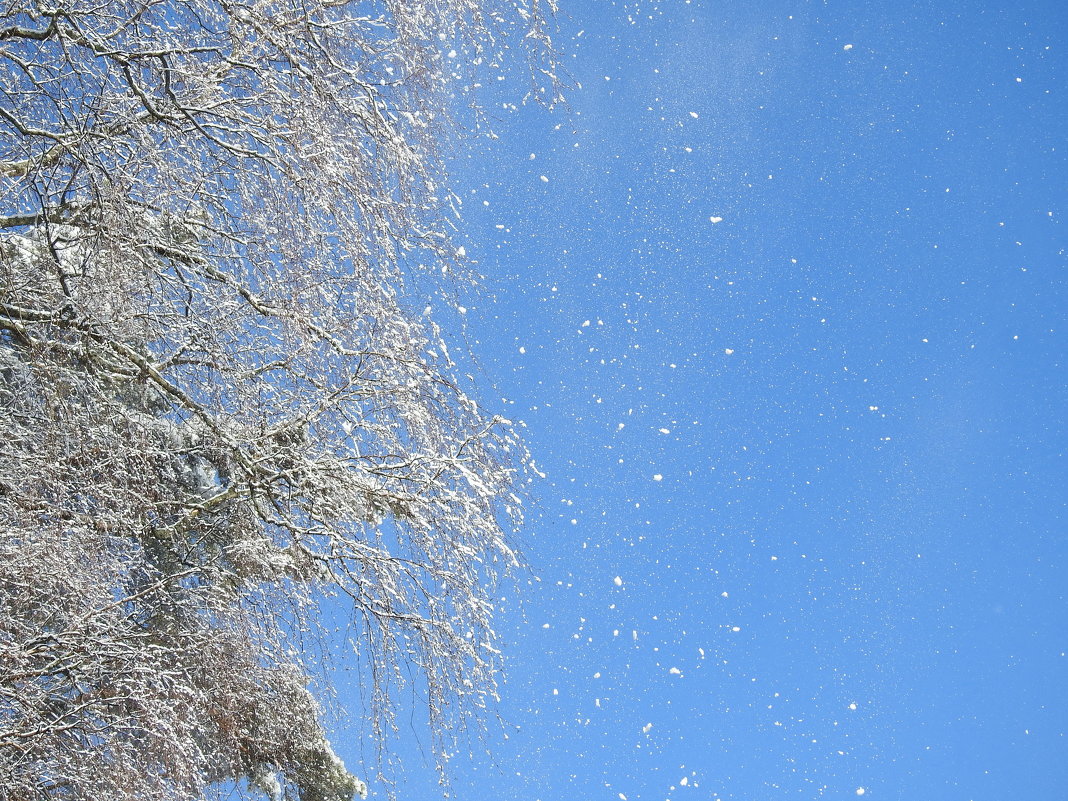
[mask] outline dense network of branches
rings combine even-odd
[[[551,86],[551,62],[539,0],[374,0],[9,0],[0,9],[0,796],[9,799],[182,799],[222,784],[307,801],[344,801],[367,788],[344,768],[324,734],[321,709],[310,691],[319,601],[337,596],[350,608],[358,661],[368,669],[372,738],[380,742],[390,725],[390,695],[414,663],[436,733],[493,696],[497,666],[491,619],[494,578],[514,560],[505,535],[518,520],[514,469],[524,458],[507,421],[485,414],[457,383],[444,341],[402,279],[422,263],[436,270],[452,258],[441,209],[448,207],[437,153],[449,132],[446,111],[478,65],[491,65],[507,41],[523,41]]]

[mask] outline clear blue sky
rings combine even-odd
[[[500,711],[510,736],[487,741],[495,756],[457,756],[455,798],[515,801],[856,799],[899,801],[1068,800],[1068,607],[1066,603],[1066,198],[1068,194],[1068,8],[1061,2],[624,2],[565,0],[559,41],[574,84],[568,110],[490,108],[500,140],[482,142],[451,168],[467,217],[466,250],[486,276],[486,298],[472,298],[466,319],[486,402],[522,422],[537,463],[546,473],[521,543],[532,572],[501,607],[510,673]],[[433,798],[417,757],[401,798]],[[500,96],[523,89],[509,78]]]

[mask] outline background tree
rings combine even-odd
[[[374,708],[371,736],[380,744],[391,726],[390,699],[408,663],[419,667],[435,734],[446,737],[459,716],[494,696],[497,664],[491,620],[494,580],[514,560],[505,533],[519,521],[515,469],[525,458],[507,421],[486,414],[459,386],[440,332],[405,287],[405,277],[425,262],[428,277],[454,260],[442,213],[449,205],[438,152],[451,133],[446,113],[478,64],[492,65],[518,24],[535,68],[552,92],[552,58],[539,1],[495,4],[484,0],[253,0],[245,2],[202,0],[15,1],[4,5],[0,22],[0,645],[0,785],[11,799],[189,798],[222,781],[308,801],[349,798],[366,787],[346,770],[327,741],[309,681],[316,671],[317,602],[338,593],[351,608]]]

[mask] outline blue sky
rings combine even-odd
[[[487,280],[465,316],[485,401],[520,422],[544,478],[530,487],[535,501],[520,543],[531,569],[501,606],[509,676],[492,737],[454,760],[456,797],[507,801],[869,798],[992,801],[1008,798],[1068,799],[1068,608],[1065,601],[1066,289],[1065,233],[1068,10],[1059,2],[587,2],[564,2],[559,42],[571,75],[568,110],[500,105],[523,91],[514,75],[485,95],[498,139],[478,141],[451,168],[466,214],[465,248]],[[414,758],[401,797],[432,797],[432,775]]]

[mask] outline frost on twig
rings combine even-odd
[[[497,44],[517,35],[532,48],[544,97],[557,91],[541,5],[470,0],[385,2],[250,2],[112,0],[51,4],[9,3],[0,14],[0,563],[0,785],[11,799],[192,798],[221,783],[278,798],[330,801],[367,793],[327,742],[319,700],[307,688],[321,674],[319,602],[344,598],[371,701],[368,740],[385,743],[402,664],[415,665],[442,752],[466,714],[495,698],[498,660],[491,623],[494,581],[515,561],[506,535],[519,521],[515,472],[526,460],[508,422],[484,413],[459,385],[434,327],[405,288],[412,265],[453,260],[443,220],[439,150],[449,133],[442,109],[464,64],[495,63]],[[467,56],[444,65],[452,48]]]

